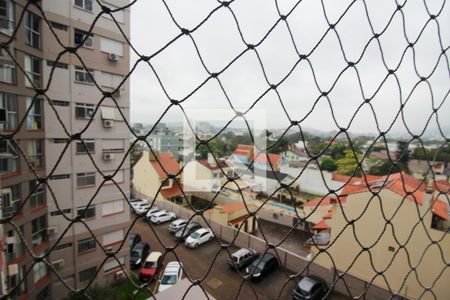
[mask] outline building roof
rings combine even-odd
[[[177,174],[180,170],[181,169],[177,161],[172,157],[171,153],[164,152],[160,152],[158,155],[159,164],[156,159],[150,159],[150,162],[153,167],[157,173],[160,179],[163,180],[167,178],[167,173],[170,174]],[[164,168],[164,171],[161,167],[161,164]]]
[[[208,163],[207,159],[202,159],[204,160],[198,160],[198,162],[205,166],[207,168],[211,170],[214,170],[222,168],[222,169],[228,167],[227,163],[226,162],[222,160],[218,160],[219,164],[217,164],[217,163],[213,166]]]
[[[397,154],[394,152],[385,150],[381,150],[379,151],[371,152],[368,157],[381,159],[385,160],[389,160],[390,159],[394,161],[397,160]]]
[[[448,221],[448,207],[446,203],[444,201],[440,200],[436,200],[433,205],[432,208],[432,212],[439,217],[447,221]]]
[[[345,197],[340,198],[342,197],[337,198],[332,196],[328,196],[324,198],[320,197],[307,202],[302,206],[312,206],[329,205],[336,204],[339,202],[342,204],[344,204],[346,200],[345,201]]]
[[[172,187],[164,189],[161,189],[160,192],[163,197],[167,199],[170,198],[181,196],[183,195],[183,188],[182,184],[178,185],[178,184],[174,182],[172,185]]]
[[[450,183],[447,181],[443,180],[439,180],[434,182],[434,186],[437,191],[440,192],[448,194],[450,194]]]
[[[267,153],[261,153],[258,155],[256,155],[255,160],[256,163],[267,164],[269,164],[269,162],[274,166],[278,165],[280,163],[281,157],[279,154]],[[251,160],[254,158],[253,156],[249,159]]]
[[[325,230],[329,228],[328,224],[322,219],[319,223],[313,226],[313,229],[318,230]]]

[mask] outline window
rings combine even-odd
[[[87,71],[82,67],[76,66],[75,69],[75,82],[89,84],[94,84],[93,77],[94,74],[92,73],[95,71],[91,70]]]
[[[77,141],[76,144],[76,153],[79,154],[91,153],[95,153],[95,140],[83,140],[84,142],[84,146],[83,143],[81,141]],[[87,152],[86,150],[87,148]]]
[[[120,265],[124,265],[125,259],[125,257],[120,257],[116,260],[117,259],[113,258],[105,262],[104,267],[104,272],[106,272],[110,271],[119,267],[119,265],[118,260],[120,263]]]
[[[124,148],[125,148],[123,139],[104,139],[103,141],[102,139],[102,144],[103,152],[124,152]]]
[[[3,153],[0,157],[0,175],[4,175],[5,174],[18,172],[19,168],[19,158],[18,153],[15,147],[16,146],[13,146],[11,142],[6,140],[2,140],[1,142],[0,140],[0,153]]]
[[[52,28],[64,31],[67,31],[68,30],[68,26],[63,24],[52,21],[49,22]]]
[[[50,176],[50,180],[57,180],[66,179],[70,178],[70,174],[62,174],[58,175],[54,175]]]
[[[92,11],[92,0],[74,0],[74,6],[88,11]]]
[[[42,127],[42,109],[41,105],[42,101],[41,99],[34,99],[28,96],[27,101],[27,128],[30,129],[41,129]]]
[[[40,261],[42,262],[38,262],[33,265],[33,272],[34,284],[35,284],[40,280],[46,276],[48,272],[47,270],[47,266],[44,262]]]
[[[14,30],[14,11],[13,2],[10,0],[0,0],[0,32],[11,36]]]
[[[27,140],[26,143],[26,151],[27,157],[31,166],[35,168],[42,168],[44,165],[43,143],[43,140]]]
[[[50,100],[50,101],[54,106],[58,106],[67,107],[69,106],[69,102],[68,101],[54,100]]]
[[[10,295],[12,299],[14,299],[18,298],[22,295],[27,291],[26,283],[27,281],[25,275],[28,271],[26,265],[25,264],[18,268],[18,273],[14,275],[10,275],[9,278],[9,286],[13,287],[17,287],[12,290]]]
[[[105,246],[113,244],[119,242],[123,241],[124,237],[124,230],[122,229],[107,233],[103,235],[103,240],[102,244]]]
[[[41,87],[41,60],[35,57],[29,55],[25,55],[24,57],[25,61],[24,68],[27,76],[25,76],[25,85],[28,87],[33,87],[33,83],[36,87]]]
[[[122,10],[120,10],[113,13],[112,13],[114,17],[117,22],[122,23],[124,22],[124,11]],[[102,1],[104,5],[108,7],[112,10],[119,8],[116,6],[106,2],[107,1]],[[104,14],[101,16],[111,20],[112,20],[112,17],[108,14]]]
[[[119,200],[108,202],[106,202],[102,204],[102,215],[105,216],[117,213],[123,212],[124,210],[124,200],[122,199],[123,200]]]
[[[83,47],[89,48],[93,48],[94,46],[94,38],[92,33],[89,33],[78,29],[74,29],[74,44],[77,45],[78,45],[84,42]]]
[[[112,88],[114,89],[123,81],[124,77],[125,76],[119,75],[114,74],[112,73],[100,71],[99,77],[98,81],[101,86]]]
[[[47,224],[46,215],[37,218],[33,220],[32,221],[32,243],[33,247],[38,245],[45,241],[46,241],[47,237],[46,232]]]
[[[3,93],[0,92],[0,109],[6,110],[5,111],[5,117],[6,117],[4,121],[0,121],[0,129],[15,129],[17,126],[17,99],[16,95],[11,94]]]
[[[85,219],[94,218],[96,215],[95,205],[90,204],[87,208],[86,210],[86,207],[81,207],[77,208],[77,215],[80,216]]]
[[[90,280],[96,276],[97,271],[97,267],[95,266],[81,271],[79,273],[79,281],[81,282]]]
[[[101,37],[100,40],[100,50],[103,52],[115,54],[118,56],[123,56],[123,43],[118,41],[103,37]]]
[[[77,118],[88,119],[92,118],[94,114],[95,108],[94,104],[76,103],[75,112],[75,117]]]
[[[95,172],[89,172],[87,173],[78,173],[77,176],[77,187],[91,186],[95,186],[95,176],[96,176]]]
[[[62,209],[61,211],[59,210],[54,211],[49,214],[52,216],[58,216],[64,214],[69,214],[71,213],[71,209]]]
[[[81,253],[91,250],[95,249],[96,247],[96,243],[95,239],[91,237],[92,238],[89,238],[78,241],[78,252]]]
[[[32,47],[36,48],[40,48],[40,28],[41,18],[35,14],[30,12],[31,11],[26,11],[24,16],[25,38],[25,42]]]
[[[9,217],[15,213],[19,211],[21,202],[20,191],[20,184],[18,184],[5,188],[4,187],[1,191],[2,199],[1,198],[2,211],[2,217],[4,218]]]
[[[68,69],[68,64],[60,62],[53,61],[47,60],[47,66],[58,68],[64,69]]]
[[[32,208],[46,204],[45,203],[44,193],[44,189],[43,184],[42,184],[32,179],[29,183],[30,200],[30,204],[31,208]]]
[[[11,84],[15,84],[16,82],[15,77],[16,79],[16,70],[14,65],[6,62],[0,62],[0,82]]]
[[[54,139],[51,141],[55,144],[65,144],[69,142],[69,140],[67,139]]]

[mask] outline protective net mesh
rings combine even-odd
[[[210,82],[217,82],[235,115],[223,129],[214,136],[204,139],[193,130],[197,140],[197,147],[206,146],[227,180],[212,197],[211,204],[201,209],[194,208],[191,198],[183,191],[184,200],[193,212],[189,220],[197,220],[213,230],[218,248],[205,273],[196,278],[186,266],[184,271],[192,286],[199,286],[206,295],[208,275],[221,266],[217,263],[222,252],[229,258],[243,230],[244,221],[229,241],[221,237],[205,215],[228,182],[235,184],[248,213],[247,219],[259,214],[280,191],[286,191],[293,198],[292,187],[309,165],[315,164],[321,169],[320,161],[336,140],[345,140],[351,150],[350,160],[357,162],[354,171],[342,181],[342,185],[337,190],[327,186],[329,192],[307,210],[299,207],[295,200],[291,202],[295,216],[294,221],[288,232],[276,243],[269,242],[264,232],[264,226],[259,226],[264,244],[264,252],[274,253],[284,274],[282,281],[270,284],[278,299],[289,297],[295,282],[309,273],[323,275],[331,288],[322,297],[372,299],[377,292],[380,298],[408,298],[407,288],[411,281],[416,281],[421,291],[410,297],[419,299],[426,298],[443,299],[435,291],[438,283],[443,281],[449,265],[448,230],[436,231],[430,235],[430,218],[437,209],[434,205],[440,198],[445,211],[448,211],[448,188],[437,189],[437,185],[429,186],[427,180],[436,178],[432,160],[427,163],[426,179],[412,181],[410,175],[402,172],[401,159],[387,155],[390,162],[388,175],[376,178],[367,174],[364,164],[368,157],[358,151],[349,132],[350,126],[362,109],[370,108],[378,133],[369,146],[369,150],[377,143],[389,144],[387,136],[395,122],[401,122],[409,134],[406,144],[405,153],[411,143],[417,143],[426,152],[423,136],[429,125],[437,126],[439,133],[440,151],[448,147],[449,140],[440,124],[440,118],[447,118],[450,111],[444,111],[449,89],[447,80],[444,95],[434,96],[435,84],[430,79],[442,63],[448,77],[448,37],[442,36],[441,13],[449,9],[444,0],[431,10],[427,1],[423,1],[423,11],[428,17],[414,39],[407,34],[407,2],[393,1],[392,10],[384,12],[386,22],[381,29],[375,31],[368,5],[364,0],[347,2],[340,7],[338,16],[331,17],[323,0],[320,7],[327,25],[325,30],[314,45],[304,52],[299,51],[299,39],[295,37],[296,28],[290,25],[290,16],[303,8],[304,1],[293,2],[288,10],[279,8],[279,1],[275,0],[273,5],[278,17],[259,40],[250,43],[242,30],[241,21],[235,12],[236,1],[219,1],[197,25],[190,28],[183,28],[172,11],[169,1],[162,0],[163,6],[178,30],[166,44],[151,53],[140,53],[122,29],[114,13],[137,4],[136,0],[123,7],[112,9],[96,1],[101,8],[78,46],[65,45],[58,36],[38,1],[29,1],[23,7],[15,6],[21,11],[20,18],[16,20],[12,36],[1,44],[2,49],[14,63],[18,74],[23,74],[32,83],[35,93],[33,103],[42,100],[50,106],[66,135],[65,145],[55,164],[42,176],[21,142],[20,133],[26,126],[28,116],[32,115],[34,106],[30,105],[13,132],[1,132],[1,141],[6,141],[26,162],[38,183],[23,200],[15,213],[1,219],[1,224],[14,228],[25,247],[26,254],[34,258],[33,264],[28,266],[24,278],[9,288],[4,298],[11,296],[33,271],[34,265],[42,262],[46,264],[52,276],[72,292],[92,298],[87,291],[95,282],[100,271],[108,260],[115,259],[124,273],[125,279],[137,290],[147,290],[148,295],[154,297],[155,290],[148,284],[141,284],[134,280],[131,271],[123,266],[116,254],[128,246],[128,236],[137,224],[144,221],[163,248],[163,257],[172,253],[183,264],[182,258],[177,253],[182,246],[180,242],[169,244],[159,237],[157,228],[144,216],[132,213],[127,236],[116,251],[108,250],[83,217],[94,203],[95,197],[106,184],[113,183],[131,207],[130,196],[113,177],[129,159],[133,148],[139,144],[145,144],[168,176],[161,184],[157,194],[148,197],[156,200],[168,180],[172,179],[177,186],[182,187],[180,179],[183,169],[177,174],[169,174],[147,140],[167,113],[178,108],[184,113],[183,106]],[[54,78],[55,65],[51,69],[48,81],[40,87],[33,76],[16,57],[9,46],[13,43],[25,22],[26,11],[32,8],[39,10],[39,15],[48,26],[54,38],[63,50],[57,55],[56,64],[65,55],[70,54],[76,57],[87,73],[92,72],[78,51],[87,40],[102,15],[109,15],[138,59],[114,91],[105,91],[93,76],[87,75],[102,94],[89,121],[80,132],[72,132],[67,129],[53,101],[46,95]],[[219,158],[210,145],[234,119],[246,120],[246,116],[269,92],[275,94],[290,124],[278,140],[294,130],[304,139],[304,125],[319,103],[327,103],[337,132],[319,152],[313,153],[306,148],[309,159],[292,182],[283,182],[275,176],[279,183],[275,191],[265,197],[255,210],[250,209],[238,183],[239,176],[230,176],[220,166]],[[73,217],[63,212],[49,182],[65,153],[75,142],[81,142],[93,166],[103,177],[82,213]],[[139,65],[146,65],[157,79],[158,86],[166,96],[167,107],[148,132],[143,135],[136,134],[115,96]],[[95,115],[101,114],[100,106],[111,99],[114,103],[134,139],[114,174],[106,173],[100,169],[83,136],[92,124]],[[75,224],[82,226],[90,233],[104,253],[104,260],[88,283],[78,290],[68,283],[48,258]],[[33,251],[33,246],[27,243],[14,218],[43,186],[68,225],[49,246],[44,255],[38,257]],[[194,47],[197,56],[207,75],[181,97],[173,98],[153,62],[173,44],[186,36]],[[244,49],[224,64],[223,69],[211,71],[202,55],[202,51],[194,35],[220,12],[231,15]],[[307,258],[289,258],[301,260],[296,269],[288,268],[288,253],[282,250],[283,244],[297,228],[308,222],[324,202],[335,199],[334,214],[341,216],[341,226],[333,230],[330,242],[324,245],[315,239],[311,240],[311,255]],[[237,111],[221,78],[248,53],[255,55],[260,68],[251,71],[263,74],[266,84],[264,91],[254,98],[245,111]],[[271,81],[266,71],[267,67],[258,49],[279,27],[287,30],[297,59],[279,81]],[[287,81],[301,64],[309,66],[318,92],[306,114],[299,119],[300,112],[288,109],[284,104],[281,88],[287,84],[296,85]],[[371,34],[365,37],[359,56],[350,61],[338,27],[357,4],[364,8],[360,18],[369,24]],[[328,89],[319,84],[317,70],[311,58],[328,36],[336,37],[340,47],[336,50],[345,62],[343,68],[329,73],[337,74]],[[359,104],[346,126],[339,125],[336,115],[340,108],[335,103],[332,92],[347,72],[355,72],[357,80],[353,83],[360,88]],[[422,132],[415,133],[405,120],[404,114],[415,90],[424,85],[429,91],[431,108]],[[359,77],[359,64],[366,56],[366,50],[374,45],[379,48],[380,58],[378,62],[386,76],[369,93]],[[384,116],[376,113],[372,101],[390,78],[395,80],[399,95],[390,108],[396,111],[392,123],[383,130],[379,123]],[[380,40],[395,21],[401,21],[405,46],[397,65],[388,65]],[[432,30],[441,53],[431,59],[433,66],[428,73],[419,72],[416,62],[416,46],[425,30]],[[234,290],[235,299],[240,298],[242,289],[250,287],[254,298],[265,298],[244,272],[237,272],[241,279],[240,285],[226,287]],[[350,264],[343,264],[335,257],[343,248],[333,251],[341,239],[351,237],[354,256],[346,259]],[[357,215],[346,212],[351,190],[365,189],[366,201],[361,201]],[[410,90],[402,87],[397,74],[402,65],[411,64],[415,74]],[[379,264],[378,248],[386,236],[391,237],[392,244],[384,245],[388,258]],[[401,201],[386,203],[384,191],[395,187]],[[423,277],[425,258],[431,250],[436,255],[429,267],[432,271]],[[375,206],[379,214],[370,214],[375,228],[371,233],[365,217]],[[362,257],[366,257],[364,269],[368,277],[356,279]],[[425,198],[430,189],[436,190],[428,209],[422,209],[426,203]],[[398,219],[408,219],[408,233],[398,226]],[[400,265],[409,271],[399,273],[401,278],[391,279]],[[330,267],[327,272],[321,269],[320,258]],[[404,207],[412,203],[413,208],[406,217]],[[275,167],[267,156],[269,170],[275,171]],[[418,231],[422,232],[424,239],[416,240]],[[408,62],[405,57],[412,52],[413,60]],[[265,149],[270,153],[276,142]],[[139,293],[132,293],[130,297],[138,298]],[[253,160],[248,167],[252,170]]]

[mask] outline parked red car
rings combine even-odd
[[[155,279],[158,273],[161,266],[162,253],[160,252],[151,252],[146,259],[142,265],[142,266],[139,272],[139,280],[142,282],[150,282]]]

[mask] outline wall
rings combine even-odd
[[[153,200],[161,184],[161,182],[158,175],[152,166],[149,160],[149,151],[144,151],[139,161],[134,165],[133,170],[133,187],[135,191],[143,195],[143,198],[150,200]],[[159,193],[157,197],[161,197]]]

